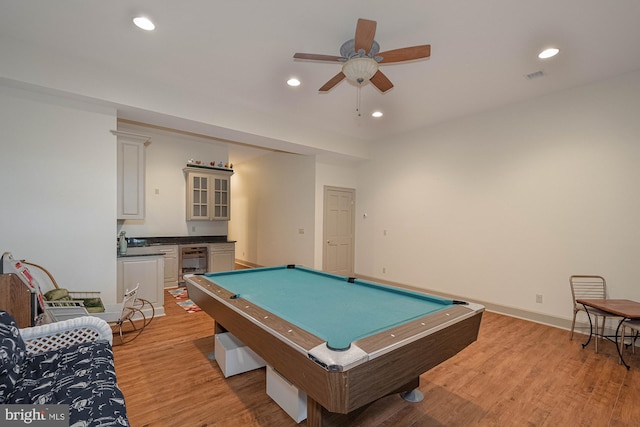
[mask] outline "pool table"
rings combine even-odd
[[[375,400],[393,393],[408,392],[418,387],[420,375],[459,352],[476,340],[484,307],[477,304],[442,298],[415,291],[327,273],[293,265],[185,276],[189,297],[215,320],[215,334],[229,331],[260,356],[281,375],[307,394],[307,422],[308,426],[325,425],[343,425],[353,419]]]

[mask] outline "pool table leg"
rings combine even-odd
[[[214,334],[219,334],[229,332],[224,327],[214,320]]]
[[[307,427],[342,427],[350,424],[375,401],[369,403],[347,414],[334,413],[327,410],[317,402],[308,396],[307,399]],[[382,397],[385,397],[394,394],[406,392],[417,389],[419,385],[419,377],[417,377],[404,385]]]
[[[214,320],[214,348],[215,346],[215,335],[227,332],[227,330],[221,325]],[[216,360],[215,355],[215,347],[213,351],[208,355],[208,359],[214,361],[212,360]]]

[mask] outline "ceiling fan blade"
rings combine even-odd
[[[368,54],[373,43],[377,25],[376,21],[374,21],[363,19],[358,19],[355,36],[354,45],[355,53],[362,49]]]
[[[333,88],[335,86],[340,82],[346,77],[342,71],[341,71],[326,83],[318,90],[321,92],[326,92]]]
[[[337,62],[344,58],[340,57],[342,56],[326,55],[317,54],[299,53],[295,53],[294,56],[295,59],[311,60],[322,61],[326,61]]]
[[[383,93],[393,88],[392,82],[379,70],[371,77],[370,82],[379,89]]]
[[[431,52],[431,45],[419,45],[421,46],[416,46],[392,50],[378,53],[376,56],[380,56],[383,58],[379,63],[392,63],[413,60],[417,59],[426,58],[430,56]]]

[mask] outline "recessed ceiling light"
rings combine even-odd
[[[294,87],[300,86],[301,82],[296,78],[290,78],[287,82],[288,85]]]
[[[547,59],[552,57],[558,54],[559,53],[559,49],[555,48],[548,48],[539,53],[538,56],[541,59]]]
[[[379,118],[383,116],[383,113],[380,111],[375,111],[370,115],[375,118]]]
[[[133,21],[136,26],[142,29],[147,31],[151,31],[155,29],[155,26],[151,20],[143,16],[139,16],[134,18]]]

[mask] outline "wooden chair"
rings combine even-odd
[[[612,318],[612,314],[590,307],[588,312],[583,305],[576,302],[577,299],[607,299],[606,282],[603,276],[595,275],[572,275],[570,278],[570,284],[573,300],[573,318],[570,335],[571,340],[573,337],[577,313],[581,311],[587,312],[590,317],[593,316],[595,321],[593,326],[595,334],[595,352],[598,353],[598,345],[599,337],[604,336],[604,330],[607,317]],[[599,327],[599,318],[602,318],[602,323]]]

